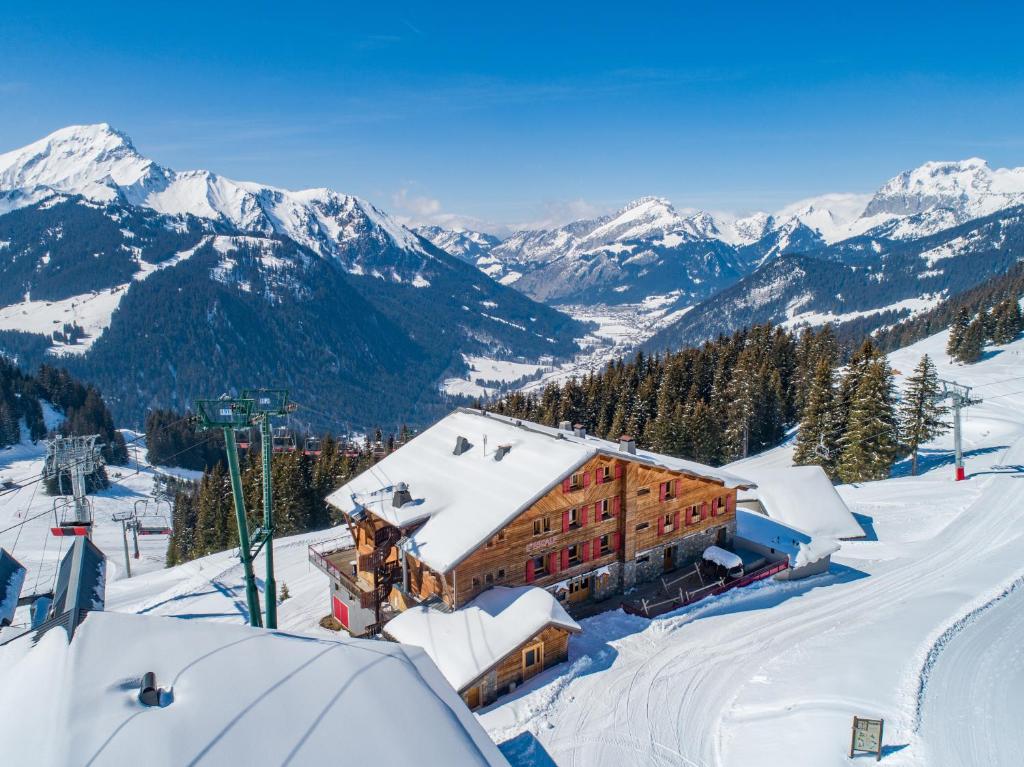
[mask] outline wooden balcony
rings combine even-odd
[[[372,609],[376,603],[373,584],[355,574],[360,555],[354,545],[323,551],[319,549],[314,545],[310,545],[308,552],[309,561],[330,577],[334,579],[354,597],[359,597],[360,606],[366,609]]]

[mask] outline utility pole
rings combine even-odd
[[[961,481],[965,479],[965,470],[963,464],[962,447],[961,408],[982,403],[982,399],[972,399],[970,395],[971,387],[959,384],[955,382],[939,379],[938,383],[942,384],[942,393],[936,397],[939,401],[950,399],[953,407],[954,423],[955,471],[955,481]]]
[[[233,399],[225,397],[213,400],[197,400],[195,404],[200,424],[204,429],[221,428],[224,432],[226,452],[239,537],[239,553],[245,577],[247,606],[250,626],[261,627],[262,619],[252,563],[253,557],[253,543],[249,536],[238,458],[235,429],[249,427],[254,403],[251,399]]]
[[[276,602],[277,594],[274,570],[273,541],[274,526],[273,515],[272,468],[272,453],[273,441],[270,418],[285,416],[294,410],[294,406],[288,401],[288,391],[284,389],[264,389],[244,390],[243,397],[253,402],[252,414],[259,423],[261,439],[263,507],[263,525],[253,533],[253,537],[260,547],[265,546],[266,552],[265,602],[266,606],[266,628],[277,629]]]

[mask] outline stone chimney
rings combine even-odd
[[[572,432],[572,426],[571,422],[567,420],[559,421],[559,430],[567,432]]]
[[[573,432],[576,437],[583,438],[587,437],[586,430],[583,424],[576,423],[573,427]]]
[[[619,441],[619,451],[628,453],[634,455],[636,454],[636,445],[634,439],[629,435],[621,435]]]

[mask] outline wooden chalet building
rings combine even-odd
[[[615,443],[587,435],[583,427],[550,427],[470,409],[458,409],[328,497],[328,502],[343,514],[355,544],[336,551],[311,550],[311,560],[331,577],[332,614],[354,635],[379,634],[390,619],[413,606],[442,613],[462,610],[495,586],[541,588],[571,612],[576,604],[603,599],[699,559],[707,546],[728,546],[734,537],[737,490],[753,487],[754,483],[709,466],[637,449],[628,436]],[[572,629],[555,621],[542,641],[543,668],[565,658],[564,640]],[[520,672],[497,685],[518,684],[531,671],[520,662]],[[536,639],[533,634],[517,637],[516,650]],[[488,701],[486,684],[478,700]]]

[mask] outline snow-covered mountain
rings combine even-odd
[[[86,379],[100,384],[122,422],[139,423],[146,407],[187,407],[193,397],[251,385],[255,380],[274,381],[321,403],[323,427],[371,426],[385,419],[425,420],[444,403],[437,389],[448,375],[465,372],[464,354],[536,359],[571,355],[585,329],[581,324],[506,287],[404,227],[364,200],[323,188],[294,192],[256,183],[232,181],[209,171],[174,172],[141,155],[126,136],[105,125],[69,127],[0,158],[0,348],[30,366],[47,354],[73,354],[67,363]]]

